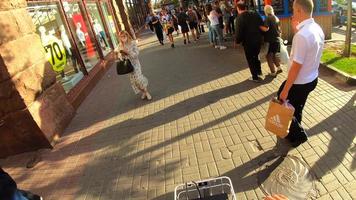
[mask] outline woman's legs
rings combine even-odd
[[[218,31],[219,27],[218,26],[220,25],[215,25],[211,26],[212,30],[214,43],[216,46],[220,46],[222,44],[222,40],[220,36],[219,35]],[[218,40],[216,40],[216,37],[218,37]]]
[[[218,41],[219,46],[223,46],[223,30],[219,25],[215,25],[214,27],[213,25],[214,31],[214,32],[218,38],[217,37]]]
[[[193,38],[195,42],[197,38],[196,37],[196,30],[194,26],[194,24],[190,24],[190,30]]]
[[[268,54],[267,52],[266,58],[268,65],[270,69],[272,75],[275,75],[276,71],[274,64],[274,57],[275,57],[274,53],[270,52]]]

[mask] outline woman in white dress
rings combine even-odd
[[[142,93],[142,94],[141,98],[144,99],[151,100],[152,98],[150,94],[147,89],[148,84],[148,80],[147,79],[142,73],[140,61],[138,60],[139,50],[136,43],[129,34],[125,31],[121,31],[119,34],[120,44],[119,50],[116,50],[117,54],[119,54],[120,53],[123,58],[125,58],[129,59],[134,68],[133,72],[129,74],[131,85],[136,95],[137,94]]]

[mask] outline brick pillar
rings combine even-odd
[[[0,107],[0,157],[4,157],[9,155],[37,149],[51,147],[51,142],[54,137],[61,134],[66,126],[70,121],[74,113],[74,109],[67,100],[66,95],[62,86],[56,82],[56,75],[52,70],[50,65],[46,60],[44,54],[44,50],[41,44],[40,37],[35,33],[35,29],[31,18],[26,10],[26,0],[1,0],[0,3]]]

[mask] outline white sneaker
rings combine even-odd
[[[141,98],[143,101],[146,97],[146,93],[143,93],[141,97]]]
[[[215,47],[216,49],[220,48],[220,46],[216,45]]]
[[[220,46],[220,50],[224,50],[228,47],[225,46]]]
[[[276,77],[277,76],[277,72],[271,72],[270,71],[269,76]]]
[[[147,100],[152,100],[152,96],[147,92],[146,91],[146,96]]]

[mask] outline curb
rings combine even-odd
[[[349,85],[355,86],[356,84],[356,76],[352,76],[346,73],[339,70],[331,65],[323,64],[325,63],[320,63],[320,65],[324,67],[326,69],[334,74],[336,78],[348,84]]]

